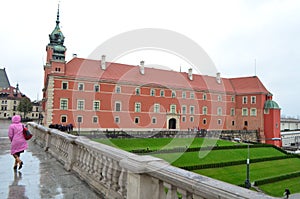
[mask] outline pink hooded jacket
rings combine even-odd
[[[21,122],[21,117],[18,115],[16,115],[12,117],[12,123],[9,127],[8,134],[8,136],[11,142],[11,153],[12,155],[16,153],[27,149],[28,147],[28,145],[23,135],[23,125]]]

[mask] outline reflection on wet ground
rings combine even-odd
[[[14,158],[10,154],[10,142],[7,136],[7,129],[10,122],[0,120],[0,194],[0,198],[17,199],[27,199],[53,198],[58,199],[62,198],[67,199],[79,198],[77,199],[85,198],[92,199],[101,198],[98,194],[88,187],[88,185],[71,172],[67,172],[58,161],[45,152],[41,148],[30,141],[28,150],[21,154],[21,158],[25,164],[21,170],[13,171]]]

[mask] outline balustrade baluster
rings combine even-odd
[[[120,188],[118,191],[123,197],[126,197],[127,193],[127,187],[126,189],[127,181],[127,172],[124,168],[120,168],[122,169],[120,174],[118,183]]]
[[[176,192],[176,187],[171,184],[164,182],[164,185],[167,189],[168,190],[167,193],[166,199],[178,199],[177,190]]]
[[[121,167],[119,165],[117,161],[113,160],[112,161],[112,189],[116,191],[118,191],[120,188],[118,182],[118,180],[120,176],[121,171]]]

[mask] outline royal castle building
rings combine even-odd
[[[99,56],[99,60],[95,60],[73,57],[70,61],[66,61],[65,57],[67,49],[64,45],[64,36],[60,29],[59,11],[58,10],[56,25],[49,37],[50,43],[46,46],[47,58],[44,70],[43,108],[45,112],[44,125],[57,124],[68,124],[72,123],[74,127],[83,130],[111,130],[115,129],[130,130],[165,130],[169,129],[176,130],[200,129],[251,130],[257,130],[262,138],[269,143],[276,143],[271,139],[280,137],[280,109],[277,103],[272,100],[272,95],[265,87],[257,76],[230,78],[222,78],[219,72],[214,76],[194,74],[191,68],[188,72],[179,72],[145,67],[144,61],[139,62],[139,66],[108,62],[105,55]],[[276,142],[278,146],[281,142]]]

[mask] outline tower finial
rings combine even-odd
[[[60,23],[59,18],[59,4],[58,4],[57,17],[56,24],[58,25]]]

